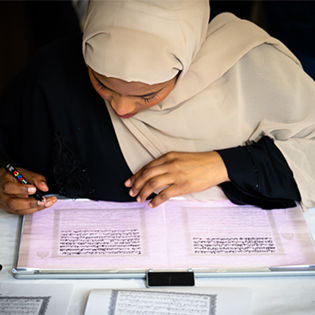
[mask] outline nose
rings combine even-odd
[[[134,113],[136,108],[135,99],[134,101],[131,97],[118,95],[116,94],[117,95],[113,95],[110,103],[112,108],[114,109],[117,114],[123,116],[129,114]]]

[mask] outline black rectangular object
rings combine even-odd
[[[154,272],[148,271],[147,274],[146,279],[146,283],[147,287],[160,286],[194,286],[195,284],[194,272]]]

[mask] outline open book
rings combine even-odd
[[[130,203],[100,202],[84,200],[59,200],[53,207],[24,217],[23,226],[15,275],[53,273],[108,273],[114,276],[120,273],[139,273],[143,275],[148,270],[186,270],[191,269],[195,272],[244,271],[261,271],[279,267],[314,269],[315,259],[315,251],[300,207],[287,209],[265,210],[249,206],[237,206],[227,201],[213,202],[179,201],[171,200],[152,210],[146,204]]]

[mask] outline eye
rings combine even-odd
[[[109,91],[108,90],[108,89],[97,81],[97,83],[100,89],[103,90]]]
[[[97,85],[100,90],[108,91],[111,89],[109,89],[101,83],[99,81],[96,77],[95,80],[95,81]]]
[[[157,94],[154,95],[149,97],[142,97],[142,99],[143,99],[145,103],[149,103],[151,101],[156,97],[157,97]]]

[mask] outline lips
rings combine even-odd
[[[135,115],[133,114],[119,115],[116,111],[115,113],[116,115],[122,118],[129,118]]]

